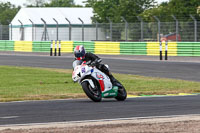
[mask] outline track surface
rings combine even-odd
[[[46,101],[17,102],[5,103],[0,103],[0,126],[11,124],[41,123],[54,122],[77,121],[88,120],[107,119],[124,118],[137,117],[158,116],[179,115],[196,114],[200,114],[200,105],[199,103],[200,95],[195,96],[189,96],[167,97],[145,98],[138,98],[128,99],[123,102],[118,102],[112,99],[104,100],[100,103],[96,103],[92,102],[88,99],[78,100],[68,100]],[[196,81],[200,81],[200,63],[169,62],[149,61],[126,60],[110,59],[105,58],[102,62],[108,64],[113,72],[131,74],[160,77],[172,78],[190,80]],[[59,57],[37,56],[4,55],[0,55],[0,65],[26,66],[37,67],[55,68],[70,69],[72,68],[71,64],[74,58],[70,57]]]
[[[115,100],[110,99],[108,100],[104,100],[100,103],[94,103],[88,99],[78,100],[69,100],[47,101],[40,101],[22,102],[4,103],[0,103],[0,126],[8,124],[15,124],[36,123],[59,122],[79,121],[88,120],[108,119],[137,117],[158,116],[179,115],[196,114],[200,114],[200,106],[199,102],[200,96],[180,96],[178,97],[166,97],[144,98],[138,98],[128,99],[123,102],[118,102]]]
[[[115,59],[111,57],[110,58],[112,59],[104,58],[103,59],[103,63],[107,63],[110,67],[112,72],[130,74],[142,75],[147,76],[157,77],[172,78],[179,79],[196,81],[200,81],[200,73],[199,69],[200,67],[200,63],[184,62],[171,62],[151,61],[147,61],[129,60]],[[53,68],[72,69],[72,64],[73,58],[71,57],[60,57],[38,56],[31,56],[9,55],[0,55],[0,65],[4,65],[25,66],[38,67]]]

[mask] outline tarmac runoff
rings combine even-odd
[[[143,98],[148,97],[146,98],[151,97],[161,97],[174,96],[190,96],[195,95],[193,96],[198,95],[200,95],[200,93],[180,93],[176,94],[172,94],[160,95],[142,95],[144,94],[138,95],[127,95],[128,98]]]

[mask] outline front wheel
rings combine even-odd
[[[86,94],[92,101],[96,102],[100,102],[102,98],[102,96],[100,88],[96,85],[95,84],[95,88],[91,88],[93,87],[88,83],[90,82],[85,81],[83,83],[82,81],[82,85],[81,83],[83,89]]]
[[[118,95],[114,98],[117,99],[119,101],[123,101],[127,98],[127,94],[126,90],[123,85],[119,82],[116,84],[120,84],[118,86]]]

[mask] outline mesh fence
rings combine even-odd
[[[9,40],[9,26],[7,25],[0,25],[0,40]]]
[[[196,32],[197,37],[197,41],[200,42],[200,22],[197,22],[197,34]]]
[[[200,21],[191,21],[187,22],[179,21],[178,23],[174,22],[147,22],[125,23],[99,23],[79,25],[59,25],[58,27],[55,25],[48,25],[20,26],[16,26],[0,25],[0,40],[15,40],[38,41],[63,40],[68,41],[72,40],[75,41],[132,41],[136,42],[141,41],[157,41],[163,37],[170,41],[179,41],[183,42],[194,41],[200,41]]]

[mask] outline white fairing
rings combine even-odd
[[[112,84],[108,76],[99,70],[95,67],[87,66],[89,65],[83,64],[79,65],[77,62],[73,62],[74,72],[73,70],[72,78],[74,82],[79,82],[81,85],[81,82],[86,81],[88,81],[93,88],[94,84],[92,80],[90,79],[88,79],[84,78],[88,75],[92,76],[94,78],[100,83],[101,88],[101,90],[103,85],[103,91],[101,92],[105,92],[108,91],[112,89]]]
[[[92,80],[90,79],[86,79],[82,80],[82,82],[86,81],[90,83],[88,84],[90,84],[92,88],[95,88],[95,86]]]

